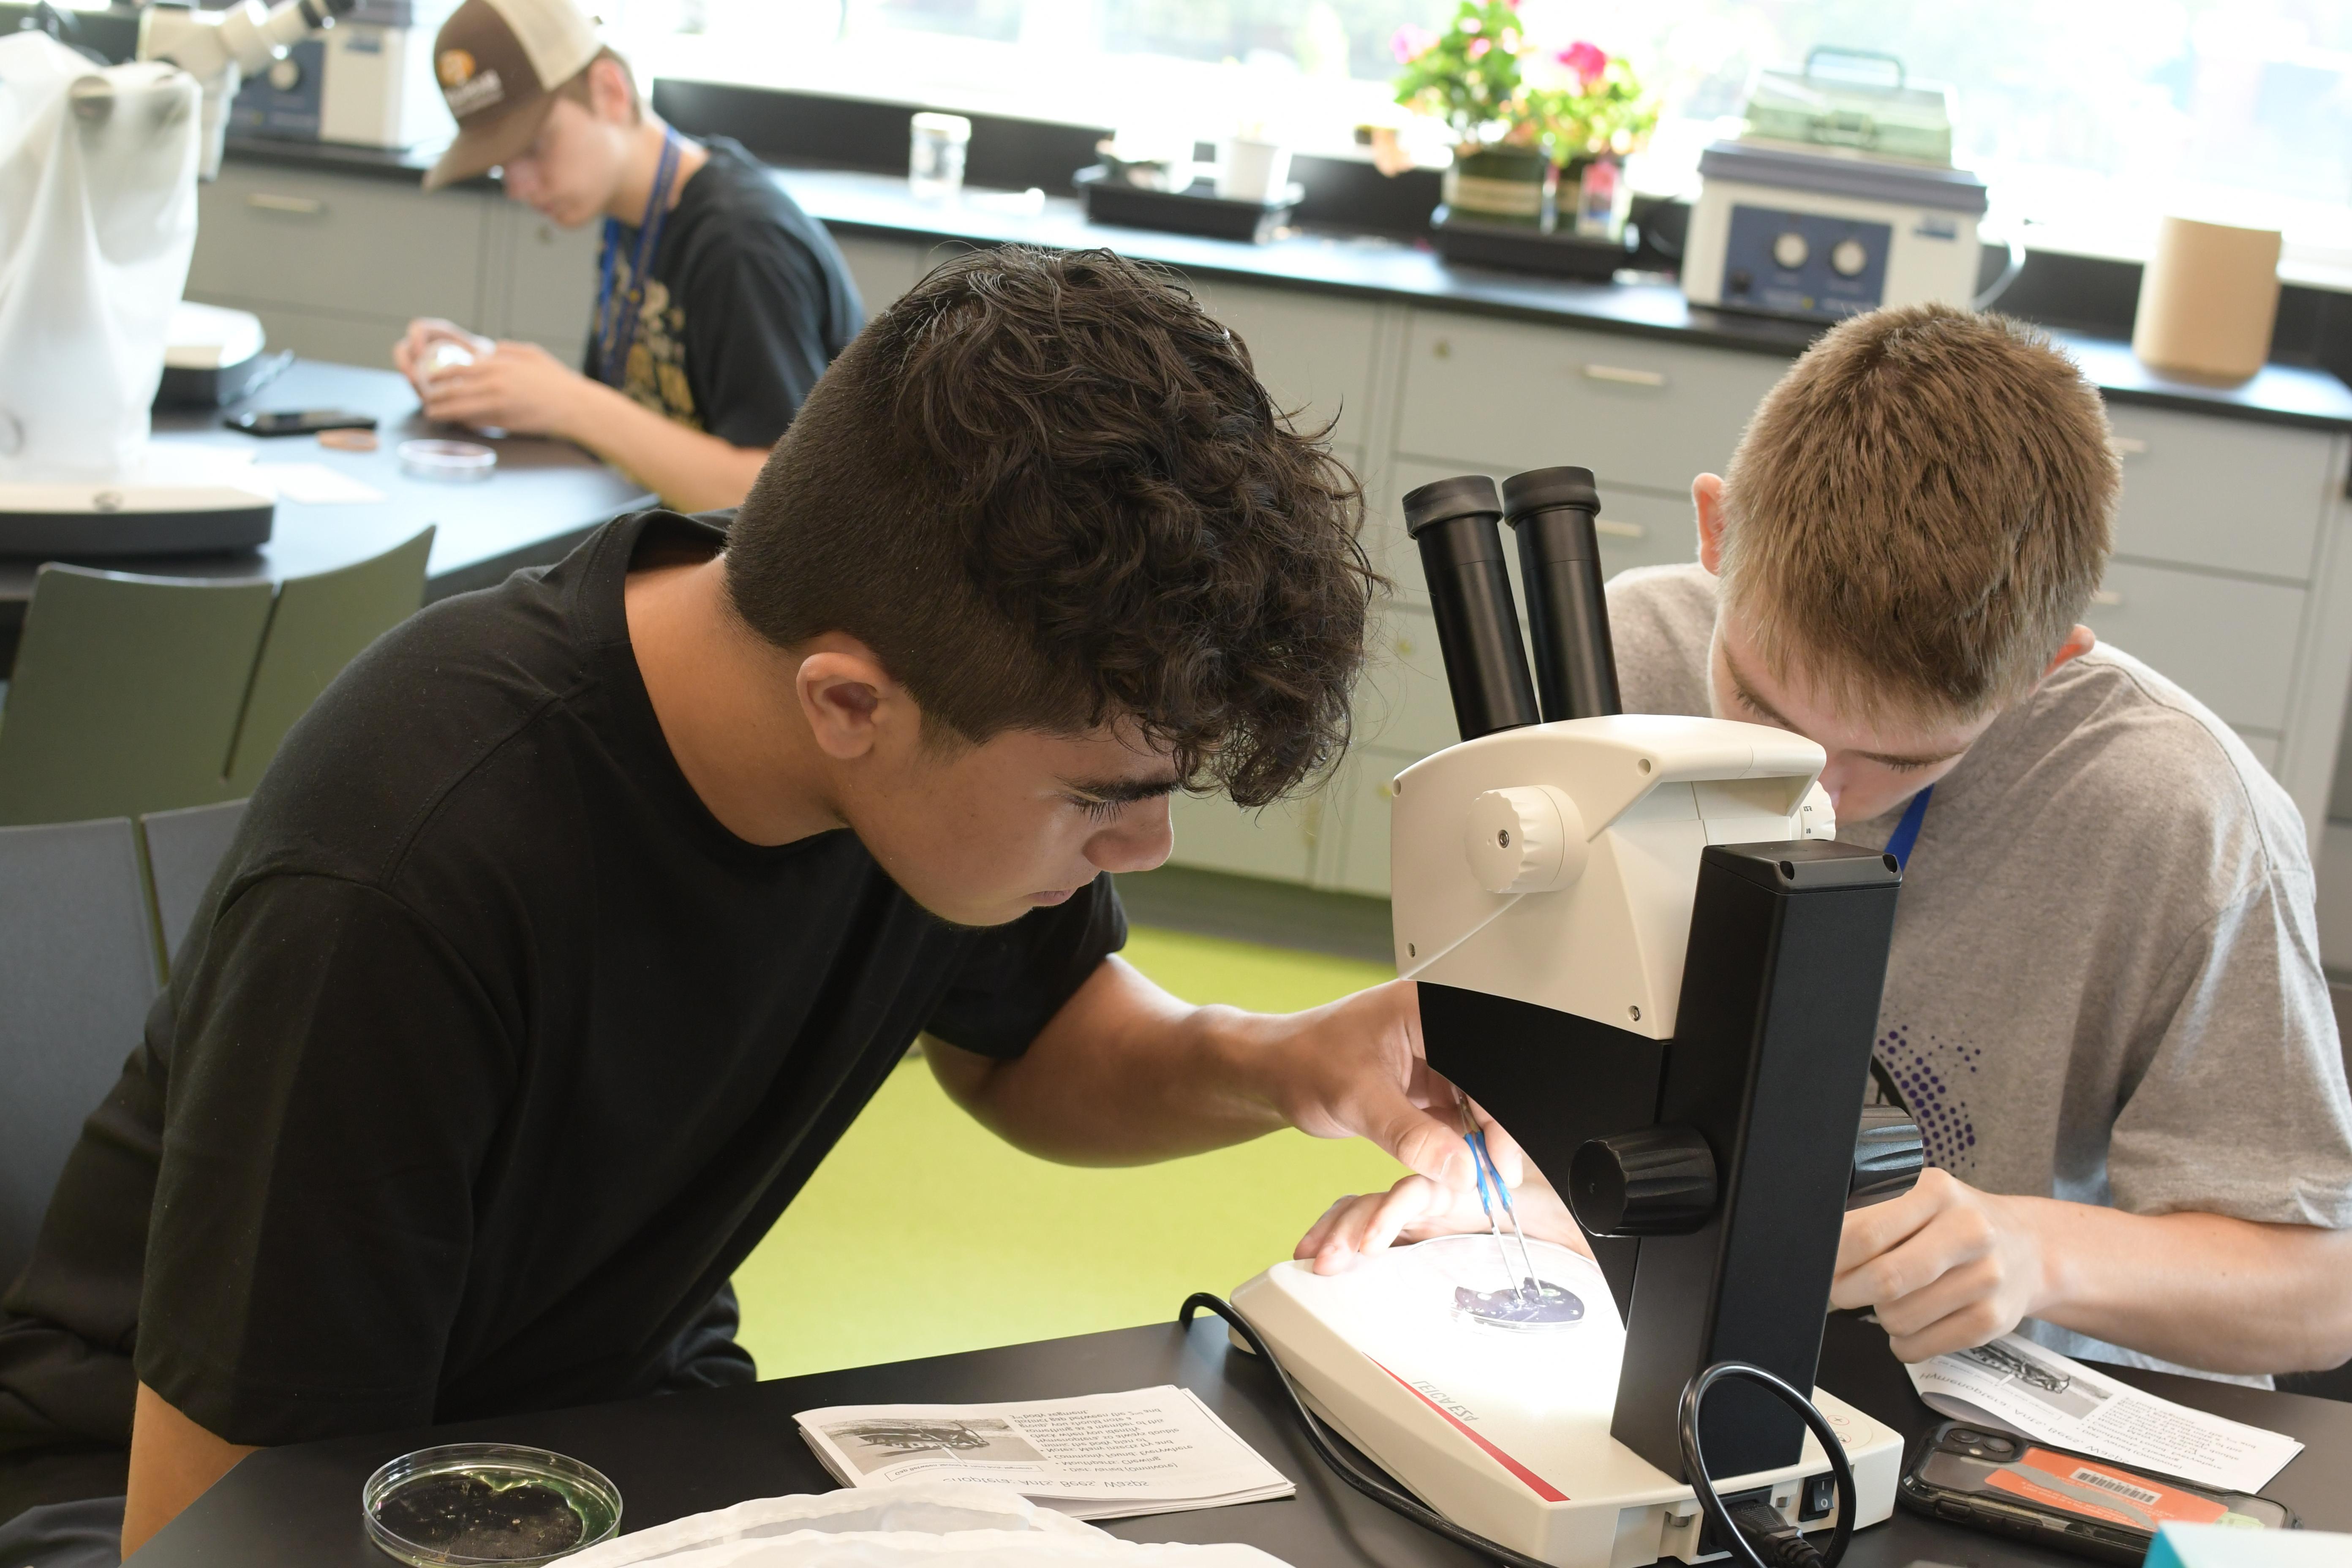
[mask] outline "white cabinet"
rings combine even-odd
[[[858,291],[869,321],[909,289],[920,276],[927,257],[924,248],[912,242],[837,235],[834,238]]]
[[[1243,342],[1278,410],[1292,416],[1297,428],[1310,434],[1332,426],[1331,439],[1360,453],[1370,435],[1364,422],[1372,383],[1377,305],[1349,299],[1331,298],[1296,289],[1274,289],[1218,279],[1190,279],[1197,299]]]
[[[1591,468],[1606,489],[1612,481],[1670,494],[1684,492],[1698,472],[1723,470],[1758,401],[1786,370],[1786,362],[1770,356],[1636,337],[1416,310],[1408,332],[1397,441],[1401,454],[1494,468],[1498,472],[1567,464]]]
[[[563,229],[520,203],[503,202],[499,214],[506,233],[502,313],[478,325],[480,330],[500,337],[535,342],[567,364],[583,364],[593,321],[599,281],[601,225],[593,223],[572,229]]]
[[[2332,498],[2333,443],[2326,433],[2118,404],[2109,410],[2125,479],[2115,542],[2118,555],[2304,582],[2315,573],[2315,544]]]

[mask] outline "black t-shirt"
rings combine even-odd
[[[364,653],[297,726],[259,788],[144,1042],[71,1156],[34,1256],[0,1318],[0,1454],[128,1439],[132,1374],[225,1439],[264,1445],[635,1395],[675,1383],[682,1362],[709,1353],[713,1300],[921,1031],[995,1058],[1017,1056],[1126,933],[1108,876],[1067,903],[987,931],[949,926],[915,905],[847,830],[764,848],[732,837],[704,807],[667,752],[628,640],[622,586],[632,558],[715,551],[722,536],[708,523],[652,511],[606,524],[559,565],[429,607]]]
[[[803,213],[761,164],[730,139],[710,138],[708,161],[684,185],[661,230],[620,389],[642,405],[741,447],[769,447],[782,436],[814,384],[864,325],[864,307],[839,252],[824,228]],[[638,231],[625,226],[616,253],[614,290],[625,297]],[[592,378],[600,373],[593,326],[585,367]]]

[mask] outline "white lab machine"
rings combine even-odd
[[[434,74],[433,43],[456,0],[358,0],[331,31],[294,45],[241,84],[230,110],[230,127],[240,135],[332,143],[400,151],[446,139],[452,127]]]
[[[1885,56],[1817,47],[1801,69],[1762,69],[1750,87],[1742,137],[1711,144],[1700,157],[1702,185],[1685,241],[1680,277],[1691,303],[1829,322],[1877,308],[1936,301],[1966,309],[1979,301],[1979,226],[1989,206],[1986,187],[1972,173],[1953,167],[1949,93],[1943,86],[1908,80],[1901,62]],[[2012,247],[2011,273],[1981,298],[1989,300],[2022,262]]]
[[[1785,731],[1729,721],[1620,713],[1592,522],[1600,504],[1588,469],[1559,468],[1517,477],[1497,492],[1483,476],[1438,482],[1408,495],[1464,740],[1398,774],[1391,830],[1397,972],[1416,981],[1427,1059],[1505,1125],[1574,1208],[1601,1260],[1500,1230],[1401,1247],[1331,1277],[1286,1261],[1245,1282],[1231,1300],[1314,1410],[1445,1521],[1558,1568],[1612,1568],[1720,1556],[1727,1547],[1691,1485],[1678,1402],[1720,1362],[1745,1362],[1811,1395],[1816,1429],[1754,1388],[1726,1384],[1689,1417],[1723,1505],[1760,1503],[1801,1533],[1876,1523],[1892,1511],[1903,1447],[1897,1433],[1812,1385],[1843,1211],[1905,1189],[1920,1168],[1917,1128],[1863,1110],[1899,873],[1889,858],[1835,843],[1819,745]],[[1507,515],[1517,535],[1538,678],[1530,680],[1496,525]],[[1854,1482],[1851,1510],[1836,1496],[1819,1430],[1833,1432]]]

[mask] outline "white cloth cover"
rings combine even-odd
[[[1132,1543],[994,1487],[931,1481],[762,1499],[625,1535],[569,1558],[566,1568],[628,1568],[655,1563],[661,1568],[1022,1568],[1027,1564],[1115,1565],[1118,1568],[1274,1568],[1281,1561],[1244,1544]]]
[[[103,68],[41,33],[0,36],[0,481],[100,480],[131,470],[143,453],[172,313],[184,285],[197,223],[198,88],[194,79],[173,67],[147,61]]]

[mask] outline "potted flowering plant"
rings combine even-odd
[[[1395,33],[1391,47],[1402,69],[1395,83],[1397,102],[1446,122],[1455,137],[1455,163],[1445,178],[1448,208],[1486,220],[1543,226],[1546,192],[1554,168],[1632,152],[1654,125],[1655,109],[1628,64],[1585,41],[1549,52],[1536,46],[1522,26],[1516,0],[1460,0],[1453,20],[1444,34],[1410,25]]]

